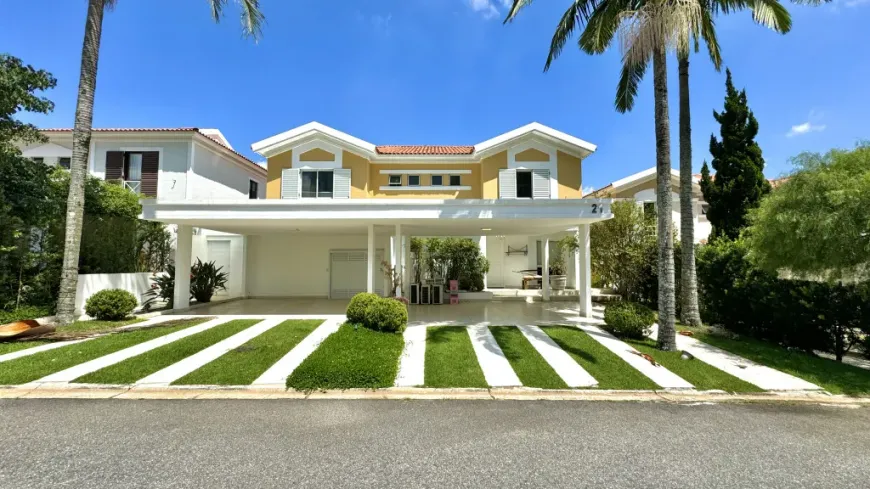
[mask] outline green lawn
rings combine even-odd
[[[145,318],[130,317],[125,319],[117,321],[86,320],[80,321],[76,321],[68,325],[57,328],[57,332],[61,334],[66,333],[79,333],[100,332],[109,330],[145,321]]]
[[[681,359],[681,351],[665,352],[657,349],[655,341],[648,339],[644,340],[623,340],[639,351],[648,354],[664,367],[693,385],[699,390],[723,390],[729,392],[762,392],[763,389],[735,377],[698,359],[686,360]]]
[[[605,389],[650,390],[661,389],[658,385],[625,362],[581,330],[573,327],[563,326],[546,326],[542,328],[558,345],[570,355],[594,378],[599,382],[598,388]]]
[[[489,327],[497,342],[517,375],[524,386],[551,389],[565,389],[569,387],[526,338],[519,328],[510,326]]]
[[[50,341],[42,340],[31,340],[27,341],[18,341],[6,342],[0,343],[0,355],[11,353],[22,350],[50,343]]]
[[[260,319],[241,319],[227,322],[123,361],[73,380],[77,383],[110,384],[130,384],[196,353],[261,321]]]
[[[398,371],[398,360],[404,346],[402,334],[373,331],[362,327],[356,328],[350,324],[344,324],[324,341],[290,376],[287,381],[287,387],[306,392],[331,389],[370,388],[392,387]]]
[[[735,339],[709,333],[696,333],[694,337],[699,340],[761,364],[795,376],[817,385],[834,394],[863,395],[870,395],[870,371],[831,360],[810,355],[804,352],[788,350],[774,344],[746,337]]]
[[[173,385],[249,385],[307,336],[323,322],[319,320],[288,320],[249,341],[240,347],[233,350],[173,383]]]
[[[169,325],[128,332],[110,334],[103,337],[32,355],[0,364],[0,385],[22,384],[36,380],[48,375],[155,338],[204,322],[207,318],[176,321]]]
[[[470,338],[465,327],[444,326],[440,327],[427,328],[424,381],[425,386],[438,388],[445,387],[475,387],[484,388],[488,386],[472,346]]]

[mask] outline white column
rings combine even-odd
[[[374,224],[368,225],[367,248],[367,261],[368,265],[367,270],[367,293],[374,293],[375,265],[375,245]]]
[[[572,253],[572,272],[573,286],[578,292],[581,288],[581,273],[580,250],[575,251],[577,252]],[[575,239],[582,245],[582,241],[580,241],[580,231],[578,230],[575,234]]]
[[[579,266],[579,280],[578,284],[579,309],[581,317],[592,317],[592,301],[591,278],[591,261],[590,238],[590,224],[580,224],[578,234],[579,244],[578,256]]]
[[[175,260],[175,277],[173,307],[176,311],[189,308],[190,298],[190,275],[192,255],[192,248],[193,230],[192,226],[186,225],[178,225],[177,230]]]
[[[548,302],[550,299],[549,268],[549,235],[542,238],[542,291],[543,301]]]
[[[394,258],[393,263],[399,273],[402,274],[402,239],[401,224],[395,224],[395,234],[392,240],[393,242],[392,254]],[[403,292],[402,287],[398,287],[395,291],[396,297],[403,297]]]
[[[482,254],[485,258],[487,255],[487,236],[480,236],[479,244]],[[484,290],[488,290],[488,282],[487,275],[489,274],[484,274],[483,280],[483,284]]]

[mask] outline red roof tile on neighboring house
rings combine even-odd
[[[474,146],[444,146],[422,145],[383,145],[376,147],[376,151],[380,154],[389,155],[471,155],[474,151]]]

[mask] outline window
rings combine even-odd
[[[431,177],[431,186],[442,186],[443,184],[443,176],[439,175],[434,175],[432,176]]]
[[[124,156],[123,178],[125,187],[135,192],[140,192],[142,176],[142,165],[143,153],[137,153],[127,152]]]
[[[44,158],[42,157],[34,157],[30,159],[34,162],[40,164],[44,163]]]
[[[420,176],[418,175],[409,175],[408,178],[408,185],[411,186],[420,186]]]
[[[393,187],[397,187],[402,186],[402,175],[389,175],[389,186]]]
[[[332,198],[333,194],[333,172],[331,171],[301,171],[301,198]]]
[[[258,199],[258,182],[251,180],[249,180],[249,199]]]
[[[69,170],[71,166],[71,158],[69,157],[60,157],[58,160],[58,165],[63,168]]]
[[[655,202],[644,202],[643,204],[643,208],[644,216],[647,217],[655,217],[656,215],[656,206]]]
[[[459,175],[450,175],[449,178],[449,185],[452,186],[460,186],[461,184],[461,176]]]
[[[533,196],[532,175],[532,171],[516,171],[516,186],[517,198],[526,198],[531,199]]]

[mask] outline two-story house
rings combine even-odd
[[[608,199],[582,199],[582,164],[596,149],[594,145],[536,122],[471,146],[436,146],[376,145],[318,123],[310,123],[252,144],[252,149],[267,159],[268,172],[264,200],[241,200],[188,193],[183,196],[158,194],[156,199],[143,200],[143,217],[178,226],[177,270],[183,270],[191,255],[192,231],[196,226],[246,236],[244,292],[245,297],[313,297],[346,298],[360,291],[383,292],[387,286],[379,269],[382,259],[399,267],[409,284],[409,237],[452,236],[477,237],[492,266],[487,278],[489,288],[520,286],[521,275],[517,271],[547,263],[552,241],[568,233],[576,233],[584,245],[569,266],[569,286],[576,289],[581,311],[591,315],[589,225],[611,217]],[[176,275],[176,304],[187,304],[187,274]],[[542,299],[549,300],[548,267],[543,267]]]
[[[94,177],[116,182],[147,199],[162,201],[244,201],[265,198],[267,177],[266,170],[234,150],[222,133],[216,129],[180,128],[122,128],[116,129],[94,129],[89,150],[88,173]],[[216,231],[200,227],[192,241],[191,258],[213,261],[230,273],[226,296],[235,297],[244,295],[244,236]],[[69,168],[72,155],[72,129],[46,129],[41,132],[49,141],[21,147],[23,156],[49,165]],[[170,232],[175,233],[175,226],[169,226]]]

